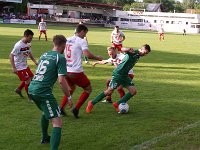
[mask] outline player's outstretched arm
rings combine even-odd
[[[95,66],[98,64],[104,64],[108,63],[107,60],[101,60],[103,61],[98,61],[93,63],[92,65]]]
[[[72,102],[72,98],[69,91],[70,88],[66,80],[64,75],[59,75],[58,78],[59,83],[62,90],[66,97],[68,97],[68,104],[69,108],[71,108],[73,103]]]
[[[123,52],[129,52],[133,53],[134,51],[134,49],[132,48],[126,48],[124,47],[120,50]]]
[[[83,55],[84,55],[90,59],[98,60],[100,61],[104,58],[100,56],[96,56],[92,54],[89,50],[85,50],[83,51]]]

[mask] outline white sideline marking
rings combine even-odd
[[[190,124],[184,127],[184,126],[179,128],[174,131],[170,133],[165,134],[151,139],[142,143],[143,144],[139,144],[134,146],[129,150],[139,150],[147,148],[154,144],[155,144],[160,141],[169,137],[172,137],[177,135],[181,133],[186,130],[196,127],[200,125],[200,120],[192,124]]]

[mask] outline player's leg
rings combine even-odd
[[[121,99],[125,94],[125,92],[122,85],[120,85],[117,89],[118,93],[119,93]]]
[[[28,76],[26,81],[25,82],[25,89],[27,93],[27,95],[29,99],[30,102],[32,102],[32,100],[29,95],[28,92],[28,87],[32,78],[33,78],[34,75],[28,66],[26,70],[25,69],[26,73],[27,77]]]
[[[15,91],[20,97],[24,98],[21,91],[25,85],[25,82],[23,81],[21,81],[19,86],[15,89]]]
[[[55,117],[57,118],[53,118],[51,119],[52,123],[53,126],[50,140],[51,150],[58,150],[59,144],[60,144],[61,136],[62,125],[62,121],[60,117]]]
[[[91,101],[89,101],[87,106],[86,108],[86,112],[89,113],[90,113],[93,108],[93,106],[104,98],[105,96],[110,95],[113,93],[114,89],[116,89],[120,84],[119,79],[121,78],[117,76],[112,76],[112,78],[109,85],[108,89],[102,92]]]
[[[111,95],[113,92],[115,90],[109,87],[108,88],[108,89],[102,92],[98,95],[92,100],[89,101],[87,106],[86,109],[86,113],[90,113],[92,110],[95,104],[96,104],[100,101],[105,97],[108,95]]]
[[[107,95],[105,100],[104,100],[101,102],[112,103],[112,99],[111,95]],[[108,89],[111,79],[107,79],[106,84],[106,89]]]
[[[49,94],[51,95],[44,95],[42,102],[41,107],[44,113],[46,119],[51,119],[52,125],[53,126],[50,139],[51,150],[57,150],[60,143],[61,135],[62,125],[62,121],[60,117],[60,110],[56,101],[55,96],[54,98],[53,94]],[[46,124],[43,124],[43,128],[44,126]],[[47,130],[48,132],[48,128],[46,128]],[[49,137],[48,135],[47,133],[47,137]]]
[[[39,36],[39,42],[41,37],[42,32],[41,30]]]
[[[76,74],[76,78],[74,78],[76,83],[79,87],[83,88],[84,91],[81,94],[73,110],[72,111],[75,117],[78,118],[79,110],[81,106],[82,106],[89,96],[92,91],[92,87],[91,86],[90,81],[84,73],[78,73],[80,74]]]
[[[44,32],[45,36],[45,40],[48,41],[47,38],[47,34],[45,30]]]
[[[122,86],[127,88],[129,92],[124,95],[121,99],[114,103],[113,102],[113,106],[114,106],[116,111],[118,112],[118,105],[123,102],[126,103],[129,99],[135,95],[136,95],[136,87],[135,89],[134,84],[132,80],[128,75],[126,78],[124,77],[122,82]]]
[[[66,116],[67,115],[65,111],[65,107],[68,102],[68,100],[67,96],[64,95],[61,101],[60,105],[61,115]],[[74,95],[73,94],[76,88],[76,85],[75,84],[67,75],[66,80],[67,81],[70,88],[70,89],[69,92],[70,90],[70,95]]]

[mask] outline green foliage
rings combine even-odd
[[[130,110],[128,114],[122,115],[116,113],[111,104],[98,103],[94,108],[91,114],[85,114],[86,102],[80,110],[80,119],[75,119],[69,109],[66,108],[68,116],[62,118],[63,122],[62,138],[60,148],[62,150],[115,150],[117,149],[122,150],[137,149],[133,146],[140,145],[138,149],[157,150],[165,149],[170,150],[178,150],[199,149],[200,143],[200,126],[199,122],[200,110],[199,94],[200,84],[199,76],[200,72],[200,65],[199,61],[200,53],[199,49],[200,45],[199,39],[200,35],[192,35],[182,36],[182,34],[165,33],[165,42],[160,42],[156,32],[124,30],[126,37],[124,42],[124,46],[138,48],[145,43],[150,44],[152,49],[150,54],[140,59],[134,68],[135,76],[134,81],[136,85],[138,94],[129,101]],[[24,91],[23,92],[25,99],[21,99],[13,91],[19,83],[17,76],[11,72],[11,67],[8,56],[13,46],[22,36],[24,30],[28,28],[32,29],[35,33],[32,45],[33,55],[38,59],[45,51],[50,50],[52,46],[51,40],[54,34],[63,34],[69,36],[73,35],[74,31],[74,26],[66,25],[60,26],[47,24],[49,41],[45,42],[44,37],[38,42],[38,34],[37,25],[17,25],[0,24],[0,48],[1,52],[0,59],[0,101],[1,111],[0,120],[1,124],[0,133],[0,149],[5,150],[49,150],[49,145],[40,145],[41,134],[40,127],[40,119],[41,113],[33,103],[28,103],[26,95]],[[92,99],[104,89],[106,79],[111,77],[113,66],[107,65],[98,65],[95,67],[83,64],[85,72],[91,81],[93,90],[88,100]],[[89,48],[95,55],[102,55],[104,59],[108,58],[106,50],[106,46],[110,46],[110,36],[112,29],[106,28],[90,28],[87,36],[89,43]],[[63,95],[57,83],[54,88],[54,92],[59,104]],[[76,102],[82,90],[79,87],[73,96],[74,103]],[[113,101],[119,100],[119,96],[116,90],[113,94]],[[34,71],[36,66],[29,60],[30,67]],[[146,142],[146,145],[142,147],[141,144]],[[149,139],[152,142],[148,143]],[[51,130],[51,123],[50,128],[49,133]]]

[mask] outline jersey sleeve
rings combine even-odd
[[[20,52],[20,46],[16,44],[15,44],[11,52],[11,54],[13,54],[15,56],[19,54]]]
[[[88,50],[88,44],[86,40],[84,38],[82,41],[81,47],[82,51],[87,50]]]
[[[59,59],[57,66],[58,75],[66,75],[67,73],[66,65],[66,61],[65,57],[60,56]]]

